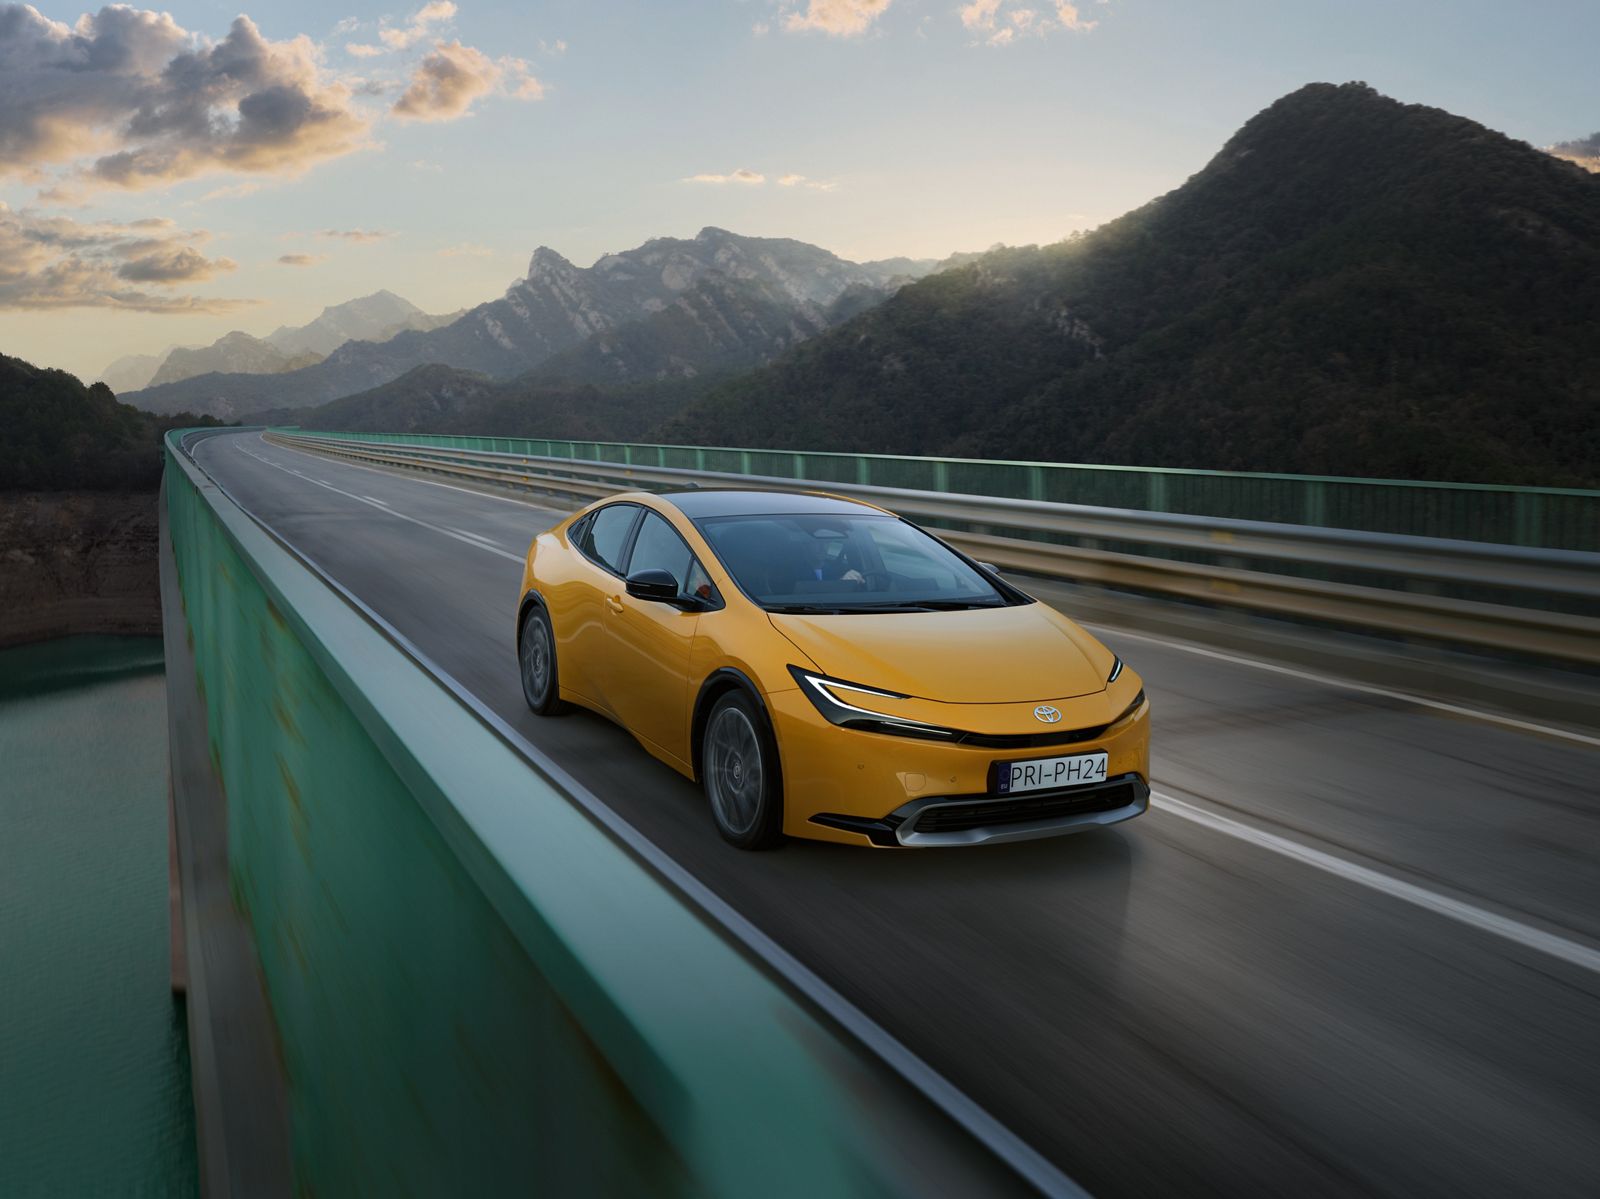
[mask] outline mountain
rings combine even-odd
[[[170,346],[156,354],[129,355],[118,358],[101,371],[98,378],[116,393],[138,390],[148,386],[166,358],[177,346]]]
[[[171,348],[160,357],[154,370],[138,378],[148,356],[120,360],[114,367],[127,386],[118,389],[109,377],[104,380],[117,391],[133,391],[175,383],[207,374],[278,374],[313,365],[350,339],[365,339],[380,343],[405,330],[427,330],[442,327],[463,314],[459,312],[440,316],[429,315],[396,294],[385,290],[324,309],[316,319],[301,327],[282,326],[263,339],[235,330],[207,346]]]
[[[546,358],[536,370],[538,376],[607,385],[639,383],[657,379],[692,379],[760,366],[842,320],[883,301],[892,291],[888,287],[865,283],[851,284],[825,305],[807,301],[796,302],[791,294],[764,280],[737,279],[713,270],[658,310],[610,330],[594,333],[576,346]]]
[[[651,383],[640,387],[602,389],[589,384],[546,380],[529,375],[510,380],[496,380],[483,374],[435,364],[419,367],[379,387],[311,409],[287,409],[257,413],[248,417],[248,423],[295,424],[306,429],[351,431],[469,433],[492,436],[608,439],[637,437],[674,413],[696,391],[693,382],[678,380]]]
[[[443,329],[403,332],[384,342],[350,341],[336,349],[320,364],[273,378],[269,384],[234,373],[204,376],[139,392],[125,398],[153,412],[192,407],[227,417],[261,408],[310,406],[380,385],[419,365],[442,364],[504,378],[520,375],[596,336],[614,335],[626,327],[664,313],[654,330],[640,332],[634,344],[650,353],[667,348],[668,359],[629,358],[618,349],[592,348],[580,370],[611,360],[601,373],[613,378],[642,378],[705,370],[699,363],[752,365],[828,324],[827,308],[855,289],[883,290],[893,276],[883,269],[869,269],[797,240],[744,237],[708,227],[692,239],[655,238],[632,250],[605,255],[588,268],[579,268],[546,246],[534,251],[527,277],[512,285],[503,298],[479,306]],[[670,357],[681,336],[684,352]]]
[[[424,312],[403,298],[387,290],[382,291],[324,309],[317,318],[304,326],[295,327],[281,326],[264,340],[291,358],[312,354],[322,359],[347,341],[360,340],[382,342],[405,330],[428,330],[441,327],[460,317],[463,312],[435,316]]]
[[[1446,111],[1393,101],[1363,84],[1312,84],[1278,101],[1249,122],[1184,186],[1091,233],[1043,248],[1002,249],[900,289],[891,299],[755,372],[722,386],[656,432],[678,442],[1587,486],[1600,483],[1600,177]]]
[[[322,359],[316,352],[291,356],[268,342],[236,330],[207,346],[193,349],[179,348],[172,350],[161,364],[150,381],[150,387],[175,382],[209,372],[226,371],[254,374],[273,374],[311,365]]]
[[[0,457],[0,491],[125,490],[154,490],[162,470],[161,434],[168,428],[216,423],[183,413],[163,420],[118,401],[104,382],[87,386],[68,372],[37,367],[20,359],[0,355],[0,423],[6,430],[7,453]]]

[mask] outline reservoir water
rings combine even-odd
[[[170,994],[169,974],[165,687],[160,639],[80,637],[0,651],[0,1196],[184,1196],[197,1194],[194,1116],[183,1005]]]

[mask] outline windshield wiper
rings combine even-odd
[[[953,611],[1004,606],[1003,603],[929,599],[888,602],[882,605],[862,605],[863,610],[878,611]]]

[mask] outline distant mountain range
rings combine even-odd
[[[117,359],[99,377],[118,394],[181,381],[209,373],[277,374],[315,364],[347,341],[361,339],[382,342],[405,330],[436,329],[458,318],[463,312],[431,316],[396,294],[385,290],[324,309],[318,318],[301,327],[282,326],[262,339],[236,330],[206,346],[170,347],[158,355],[135,355]]]
[[[513,285],[503,298],[478,306],[442,329],[403,332],[385,341],[347,341],[315,365],[269,377],[234,372],[207,374],[142,390],[123,398],[149,411],[196,410],[231,418],[257,410],[316,405],[388,382],[420,365],[440,364],[504,379],[538,368],[580,381],[619,383],[681,378],[764,363],[842,319],[884,299],[896,287],[937,267],[937,262],[899,259],[861,265],[795,240],[744,237],[709,227],[692,239],[657,238],[629,251],[606,255],[588,268],[579,268],[546,246],[535,251],[526,278]]]
[[[181,406],[329,428],[551,436],[1597,487],[1600,473],[1600,176],[1454,114],[1388,99],[1363,84],[1313,84],[1286,96],[1253,118],[1185,185],[1092,232],[1044,247],[1007,248],[935,262],[849,263],[811,245],[704,230],[693,240],[659,239],[581,269],[541,247],[524,281],[444,328],[342,345],[318,365],[274,376],[207,375],[128,397],[155,410]]]
[[[700,399],[657,431],[654,439],[690,443],[1586,486],[1600,485],[1600,176],[1442,110],[1398,103],[1361,84],[1313,84],[1282,99],[1248,122],[1206,167],[1177,190],[1089,234],[1047,247],[1001,250],[900,289],[892,299]]]

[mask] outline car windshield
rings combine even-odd
[[[853,613],[940,610],[1003,606],[1009,600],[976,570],[934,538],[894,516],[863,514],[774,514],[706,518],[696,523],[741,590],[770,611],[803,613]]]

